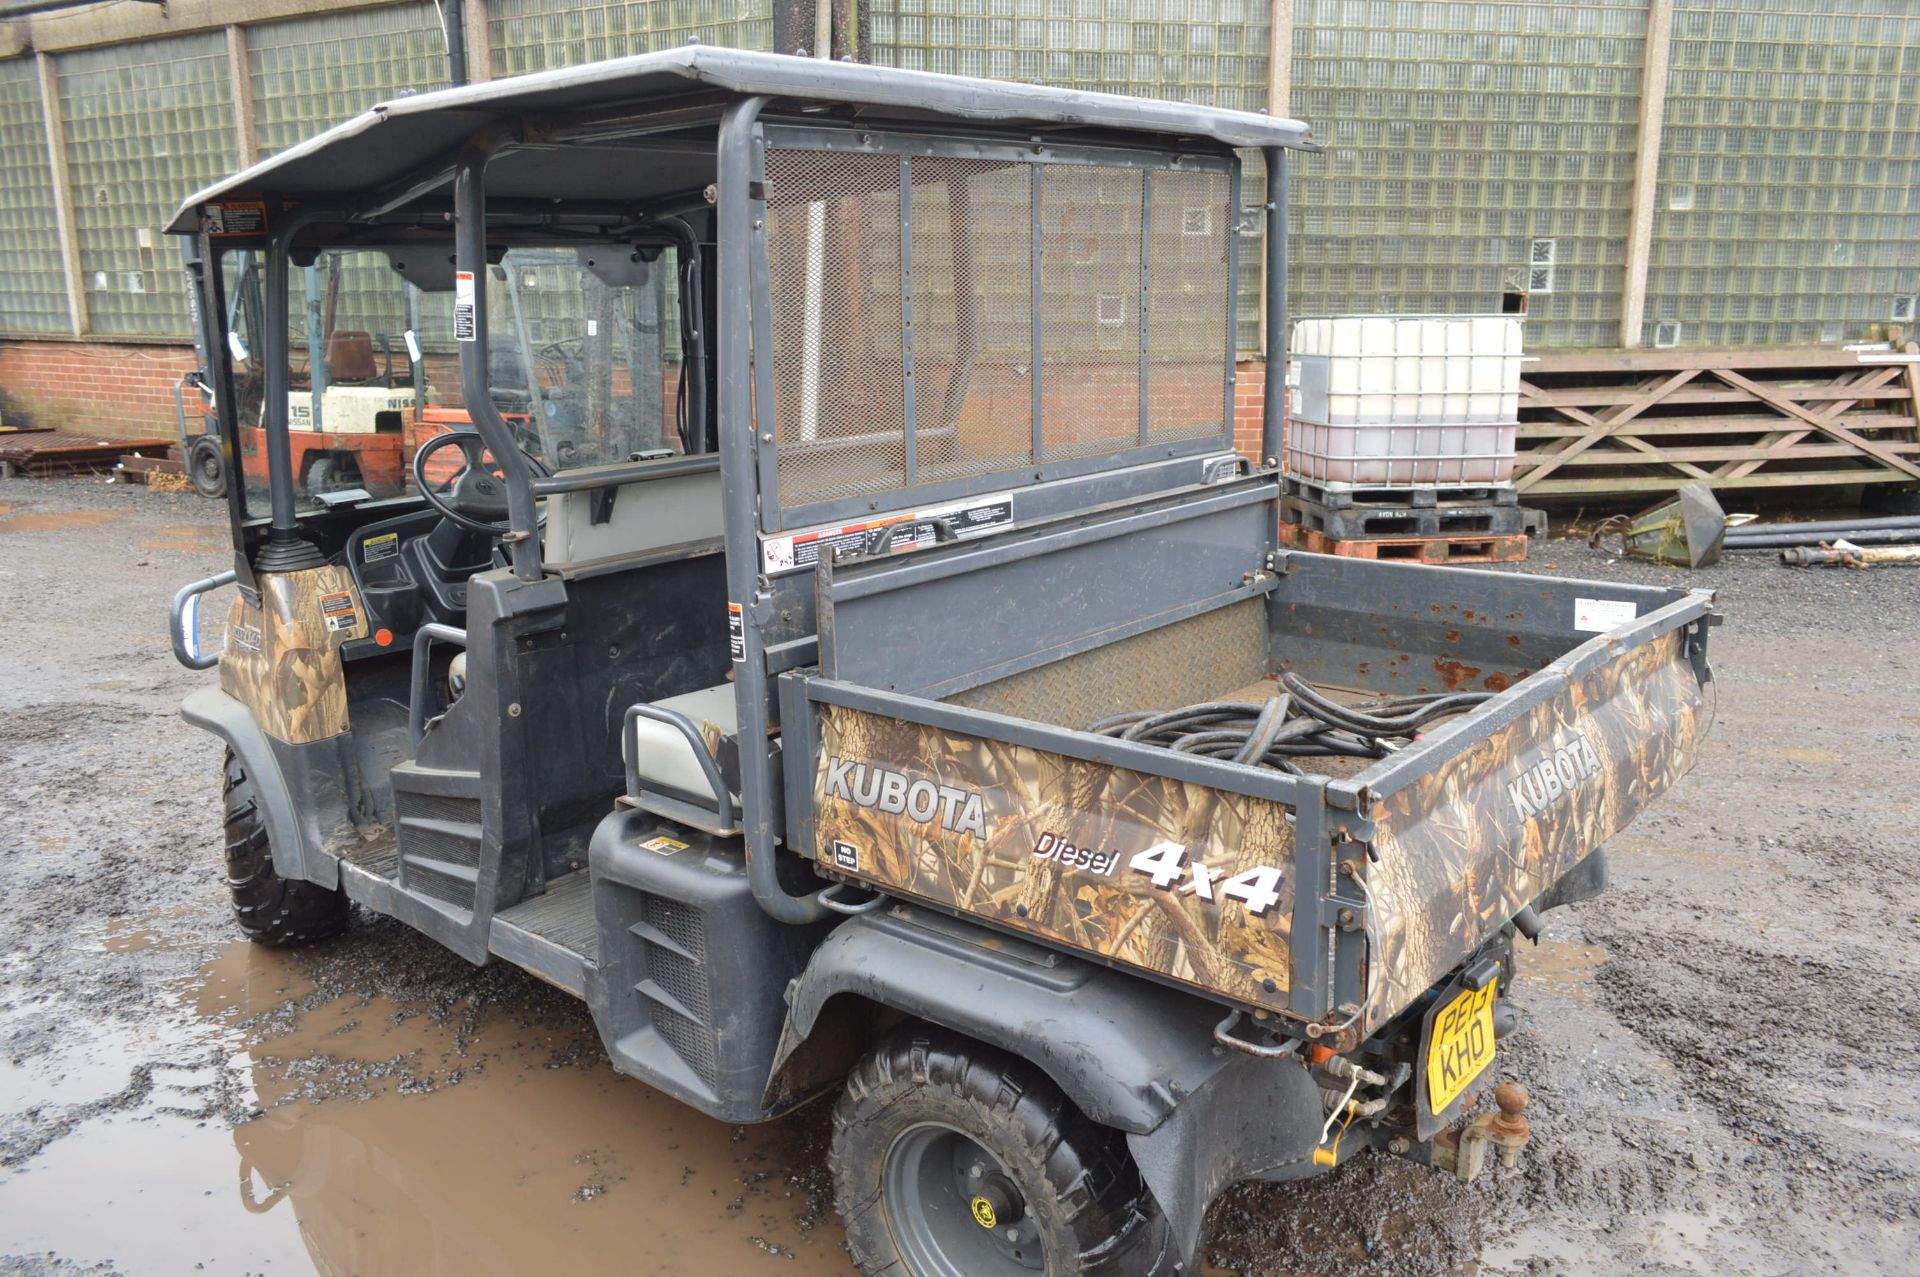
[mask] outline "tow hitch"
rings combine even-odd
[[[1523,1084],[1510,1081],[1500,1083],[1495,1090],[1496,1111],[1478,1116],[1462,1130],[1445,1132],[1435,1137],[1432,1150],[1432,1166],[1450,1172],[1463,1182],[1470,1182],[1485,1169],[1488,1147],[1496,1148],[1502,1167],[1512,1168],[1530,1139],[1530,1126],[1525,1114],[1530,1098]]]

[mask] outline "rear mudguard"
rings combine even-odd
[[[1135,1161],[1167,1220],[1176,1252],[1189,1270],[1193,1268],[1208,1205],[1222,1189],[1252,1177],[1279,1182],[1304,1177],[1325,1169],[1312,1162],[1324,1116],[1320,1092],[1308,1070],[1295,1055],[1272,1061],[1230,1052],[1222,1067],[1196,1092],[1186,1098],[1154,1131],[1127,1135]]]
[[[878,1007],[944,1026],[1025,1059],[1043,1071],[1087,1117],[1125,1133],[1147,1184],[1167,1217],[1180,1253],[1191,1265],[1208,1203],[1231,1182],[1309,1166],[1322,1115],[1318,1090],[1303,1064],[1294,1058],[1259,1059],[1218,1046],[1212,1036],[1223,1009],[1204,1000],[944,915],[899,906],[843,923],[823,942],[788,990],[789,1008],[765,1104],[772,1109],[794,1091],[822,1084],[848,1067],[857,1038],[842,1017]]]

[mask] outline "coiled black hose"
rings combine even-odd
[[[1436,720],[1463,712],[1489,699],[1492,693],[1432,693],[1369,700],[1349,705],[1341,704],[1291,672],[1280,676],[1285,692],[1262,703],[1208,702],[1169,711],[1137,711],[1106,718],[1090,726],[1093,732],[1185,752],[1270,767],[1293,774],[1303,774],[1290,759],[1306,757],[1384,758]]]

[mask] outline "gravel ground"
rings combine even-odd
[[[216,744],[176,718],[178,700],[210,676],[182,672],[166,653],[164,606],[177,585],[225,566],[225,526],[213,504],[90,480],[0,482],[0,836],[0,1273],[504,1273],[545,1270],[845,1274],[821,1169],[821,1111],[752,1131],[707,1122],[608,1069],[578,1003],[507,967],[474,970],[397,925],[364,917],[342,941],[288,956],[235,944],[219,872]],[[1551,914],[1544,943],[1522,951],[1521,1024],[1501,1067],[1532,1088],[1534,1143],[1518,1167],[1464,1187],[1388,1158],[1366,1158],[1307,1185],[1234,1189],[1217,1205],[1207,1266],[1218,1274],[1913,1272],[1920,1159],[1920,883],[1911,786],[1920,725],[1914,635],[1920,628],[1920,569],[1789,570],[1752,555],[1694,574],[1611,560],[1573,540],[1537,545],[1529,571],[1716,589],[1728,621],[1713,637],[1719,717],[1694,774],[1614,843],[1614,886],[1602,899]]]

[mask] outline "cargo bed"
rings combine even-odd
[[[1364,1039],[1417,1001],[1687,771],[1711,710],[1705,646],[1709,593],[1260,551],[1274,489],[1258,476],[1099,516],[1031,529],[984,546],[941,546],[820,574],[820,671],[783,677],[789,842],[835,873],[1247,1007]],[[1300,775],[1093,734],[1087,727],[1112,714],[1271,694],[1282,671],[1351,696],[1475,690],[1490,697],[1382,760],[1331,760]],[[996,601],[1043,598],[1017,610]]]

